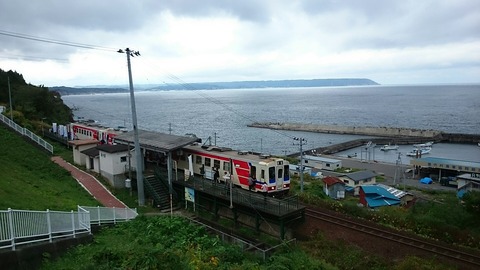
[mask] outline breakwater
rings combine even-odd
[[[307,150],[307,152],[313,151],[318,154],[331,154],[364,145],[369,141],[378,145],[392,143],[390,144],[406,145],[420,143],[424,143],[430,141],[437,142],[476,144],[480,141],[480,134],[466,134],[446,133],[435,130],[424,130],[404,128],[382,127],[350,127],[330,125],[305,124],[285,123],[261,123],[256,122],[247,126],[252,127],[274,129],[278,130],[301,131],[322,133],[335,134],[346,134],[372,136],[377,138],[371,138],[359,139],[338,144]]]
[[[333,134],[341,134],[364,135],[369,136],[392,137],[408,137],[427,138],[431,139],[441,135],[442,131],[432,130],[427,130],[403,128],[385,127],[366,127],[344,126],[328,125],[310,124],[288,123],[262,123],[256,122],[249,125],[249,127],[266,128],[279,130],[302,131]]]

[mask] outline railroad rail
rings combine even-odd
[[[438,244],[393,232],[368,225],[358,221],[352,220],[327,213],[318,211],[312,209],[306,208],[305,215],[312,218],[330,223],[377,237],[405,245],[417,249],[429,252],[433,254],[441,256],[453,262],[458,262],[473,269],[480,269],[480,256],[475,254],[469,253],[461,250],[448,247]]]

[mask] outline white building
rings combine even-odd
[[[342,161],[340,160],[322,157],[309,155],[304,155],[303,158],[303,164],[306,166],[316,168],[322,170],[326,170],[333,171],[342,167]]]
[[[130,167],[135,167],[134,153],[129,154],[127,145],[113,145],[103,144],[96,147],[99,152],[99,170],[100,174],[108,180],[111,185],[116,188],[120,188],[124,187],[125,183],[125,179],[127,179],[128,172]]]
[[[71,144],[73,148],[73,157],[74,163],[78,165],[85,166],[86,164],[87,156],[81,152],[88,149],[94,148],[98,145],[99,141],[97,140],[90,139],[86,139],[84,140],[74,140],[69,142],[70,146]]]

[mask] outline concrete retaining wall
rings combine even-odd
[[[51,243],[47,242],[43,242],[19,247],[15,251],[9,250],[4,250],[0,251],[0,269],[4,270],[27,269],[39,269],[43,260],[44,260],[46,253],[49,258],[57,258],[65,253],[70,248],[77,245],[90,243],[93,239],[93,235],[89,234],[83,234],[73,238],[68,238],[56,240]]]

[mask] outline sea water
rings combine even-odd
[[[240,89],[216,90],[147,91],[135,93],[137,117],[139,129],[182,135],[193,133],[204,141],[210,139],[211,143],[239,150],[245,150],[280,155],[286,155],[299,152],[299,142],[293,138],[304,138],[303,150],[318,148],[367,136],[325,134],[305,132],[281,131],[246,127],[252,122],[287,122],[313,124],[350,126],[394,127],[438,130],[451,133],[480,134],[480,85],[425,85],[423,86],[383,86],[300,88]],[[75,116],[93,120],[110,127],[123,126],[132,129],[130,97],[128,93],[115,94],[73,95],[61,97],[68,106],[78,108],[74,112]],[[434,147],[429,155],[432,156],[474,161],[480,161],[480,147],[473,145],[439,144]],[[386,153],[377,149],[375,159],[380,161],[395,162],[398,155],[393,150]],[[358,152],[362,149],[351,149],[337,155],[345,155]],[[399,150],[404,153],[411,151],[412,146],[401,146]],[[403,156],[403,161],[408,162],[409,157]]]

